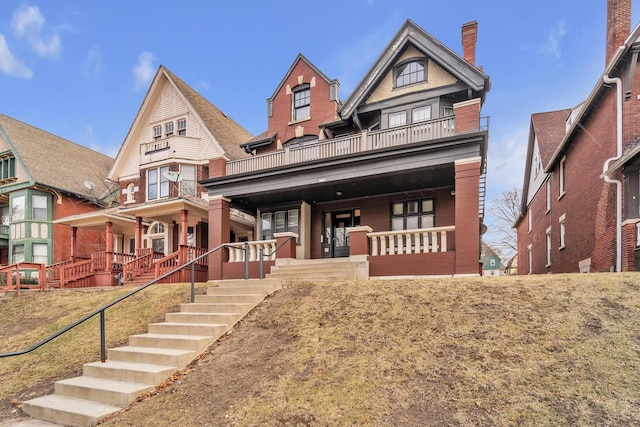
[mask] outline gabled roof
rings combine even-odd
[[[291,73],[295,68],[297,66],[298,62],[302,61],[308,65],[313,71],[330,85],[339,83],[336,79],[330,79],[312,63],[303,55],[299,53],[287,71],[284,75],[283,78],[274,91],[271,97],[267,99],[268,102],[272,101],[283,86],[289,77]]]
[[[532,128],[534,132],[530,139],[530,144],[533,144],[533,136],[537,137],[538,145],[543,166],[545,168],[551,157],[566,134],[566,120],[573,109],[564,109],[555,111],[538,113],[532,114],[531,119]]]
[[[352,115],[357,107],[365,100],[368,95],[379,83],[407,45],[411,44],[431,58],[451,74],[476,91],[489,90],[489,78],[478,68],[472,65],[410,20],[407,20],[387,46],[339,110],[340,116],[344,119]]]
[[[114,159],[105,155],[5,115],[0,114],[0,138],[4,139],[18,161],[24,165],[32,185],[37,184],[70,193],[86,196],[89,192],[83,183],[90,181],[97,185],[93,196],[104,197],[109,189],[104,183]]]
[[[131,139],[135,129],[140,125],[140,121],[146,108],[150,108],[153,96],[159,89],[161,79],[166,78],[202,122],[213,138],[218,142],[228,158],[233,160],[249,156],[240,148],[240,144],[253,137],[249,132],[198,93],[164,66],[160,65],[131,126],[120,148],[113,167],[110,173],[110,179],[118,179],[112,175],[121,161],[125,161],[121,155]]]
[[[199,116],[216,139],[222,146],[224,150],[231,159],[235,159],[247,157],[247,154],[240,147],[240,143],[252,138],[254,136],[198,93],[165,67],[160,65],[161,70],[165,71],[170,78]]]

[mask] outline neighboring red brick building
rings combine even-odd
[[[518,232],[518,274],[529,274],[589,271],[637,271],[636,253],[639,246],[640,202],[640,76],[636,70],[640,37],[640,25],[630,32],[631,0],[609,0],[607,6],[607,31],[606,68],[586,101],[572,109],[532,115],[522,198],[521,215],[515,224]]]

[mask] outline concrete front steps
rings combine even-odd
[[[369,271],[368,264],[365,256],[363,259],[345,258],[309,259],[305,260],[293,259],[277,259],[269,274],[265,274],[267,278],[280,280],[335,281],[367,280]]]
[[[267,296],[280,288],[280,280],[248,280],[220,281],[212,284],[205,295],[196,295],[194,303],[180,305],[180,312],[165,314],[165,322],[148,324],[148,333],[130,336],[128,346],[108,350],[106,362],[93,362],[83,365],[83,376],[58,381],[54,384],[54,394],[23,402],[22,410],[33,418],[67,426],[96,426],[100,420],[128,406],[141,395],[154,389],[177,371],[188,365],[200,353],[212,344]]]

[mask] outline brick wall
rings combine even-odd
[[[54,219],[58,219],[63,217],[95,211],[98,207],[76,197],[64,194],[62,198],[62,204],[58,204],[57,196],[53,195],[53,211]],[[88,257],[94,252],[106,251],[105,243],[106,239],[105,233],[101,232],[84,229],[77,229],[77,256],[84,257]],[[72,228],[68,226],[60,224],[53,224],[53,263],[64,261],[70,259],[71,253],[71,244]]]
[[[468,101],[464,101],[453,105],[455,117],[455,129],[456,133],[461,133],[471,131],[478,131],[480,126],[480,114],[481,106],[480,99],[476,98]]]
[[[271,146],[260,149],[260,153],[277,150],[277,139],[282,143],[296,137],[296,128],[303,127],[303,135],[320,135],[319,125],[336,117],[338,105],[336,101],[330,101],[330,85],[321,77],[304,61],[300,60],[296,64],[279,91],[273,98],[273,114],[268,119],[268,134],[277,133],[277,138]],[[300,84],[299,76],[302,76],[302,83],[310,83],[310,119],[292,123],[292,91],[287,94],[287,85],[291,90]]]
[[[209,199],[209,230],[208,234],[209,242],[209,249],[212,249],[230,241],[230,203],[227,199],[221,198]],[[209,256],[209,280],[219,280],[223,278],[223,263],[228,261],[228,252],[224,248],[215,252]]]
[[[455,165],[455,224],[456,230],[455,245],[456,251],[455,274],[479,274],[480,249],[479,218],[479,192],[480,158],[468,160],[457,161]]]

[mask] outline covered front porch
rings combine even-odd
[[[82,287],[128,285],[139,285],[162,275],[205,253],[208,245],[207,205],[205,201],[192,197],[182,197],[174,199],[141,204],[134,206],[113,208],[59,219],[54,222],[72,227],[71,240],[71,258],[63,262],[47,267],[47,278],[50,286],[69,287]],[[105,251],[81,253],[77,250],[77,229],[86,229],[103,232],[105,236]],[[204,281],[207,277],[207,260],[203,259],[196,264],[196,280]],[[190,272],[181,272],[163,279],[163,282],[179,282],[189,280],[186,276]]]

